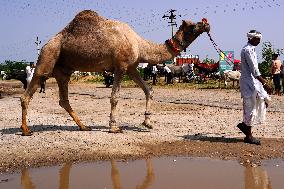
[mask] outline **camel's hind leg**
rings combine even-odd
[[[76,123],[80,128],[80,130],[84,131],[88,131],[92,129],[89,128],[82,124],[79,118],[75,112],[73,110],[70,105],[68,98],[68,83],[70,79],[70,77],[72,73],[71,71],[69,72],[64,71],[64,68],[62,68],[58,66],[57,65],[54,69],[53,73],[56,80],[58,84],[59,90],[59,95],[60,99],[59,101],[59,105],[66,110]]]
[[[146,98],[146,104],[145,119],[143,123],[142,124],[147,127],[147,128],[152,129],[153,127],[150,122],[150,116],[151,114],[150,109],[151,101],[153,97],[153,90],[149,88],[145,82],[142,79],[139,75],[138,71],[137,72],[136,68],[135,68],[128,71],[129,76],[133,79],[133,81],[139,85],[141,87],[145,94]]]

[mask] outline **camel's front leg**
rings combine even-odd
[[[150,111],[151,101],[153,97],[153,90],[149,88],[145,82],[142,79],[139,75],[138,71],[137,71],[135,67],[135,69],[129,70],[128,75],[132,78],[134,82],[140,86],[144,92],[146,97],[146,104],[145,119],[143,123],[142,124],[147,127],[147,128],[152,129],[153,127],[150,122],[150,117],[151,113]]]
[[[34,75],[31,82],[28,86],[26,90],[22,96],[21,98],[22,114],[22,126],[21,124],[22,134],[24,136],[31,136],[32,134],[32,133],[27,126],[27,113],[28,107],[30,100],[38,87],[39,80],[39,76],[36,74],[34,74]]]
[[[116,115],[117,111],[116,109],[118,101],[119,92],[121,87],[121,83],[123,75],[122,73],[114,73],[114,81],[112,89],[111,97],[110,99],[111,107],[110,120],[109,124],[110,128],[109,132],[112,133],[120,133],[122,132],[121,128],[117,126],[116,119]]]

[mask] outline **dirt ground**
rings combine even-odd
[[[69,89],[70,104],[78,114],[84,124],[91,127],[93,131],[80,131],[70,116],[58,104],[58,88],[54,83],[48,82],[45,94],[36,92],[30,104],[28,114],[28,125],[34,133],[31,137],[21,137],[21,115],[20,96],[24,91],[18,81],[0,81],[1,96],[0,101],[0,172],[6,172],[17,171],[24,167],[33,167],[55,165],[70,161],[75,162],[116,159],[138,159],[153,156],[176,156],[209,157],[219,159],[225,159],[236,160],[252,166],[261,164],[261,160],[265,159],[284,158],[284,130],[283,126],[284,116],[284,96],[272,96],[273,100],[268,110],[266,124],[253,129],[255,136],[261,139],[262,145],[258,146],[243,143],[243,136],[235,126],[242,120],[242,103],[239,90],[213,89],[196,89],[153,87],[154,95],[151,108],[153,113],[150,117],[155,129],[149,130],[140,125],[144,121],[145,99],[143,91],[139,88],[122,88],[120,94],[117,121],[123,129],[123,134],[108,134],[108,125],[110,110],[110,100],[111,88],[106,88],[101,84],[77,83],[70,83]]]

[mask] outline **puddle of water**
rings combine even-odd
[[[226,161],[198,158],[172,157],[158,158],[126,162],[116,161],[117,160],[91,163],[83,163],[77,164],[67,163],[61,166],[30,169],[23,169],[20,173],[8,174],[0,174],[0,189],[7,189],[76,189],[80,188],[84,189],[88,188],[105,189],[134,189],[171,189],[175,188],[210,189],[214,188],[223,189],[277,189],[283,188],[284,168],[284,161],[277,160],[269,161],[263,161],[261,167],[244,167],[236,161]]]

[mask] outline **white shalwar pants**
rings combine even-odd
[[[248,126],[255,126],[255,125],[263,123],[265,120],[266,111],[266,107],[264,99],[259,96],[256,91],[255,91],[251,97],[247,98],[243,98],[243,122]]]
[[[28,77],[26,80],[27,80],[27,85],[28,87],[32,79],[32,77]]]

